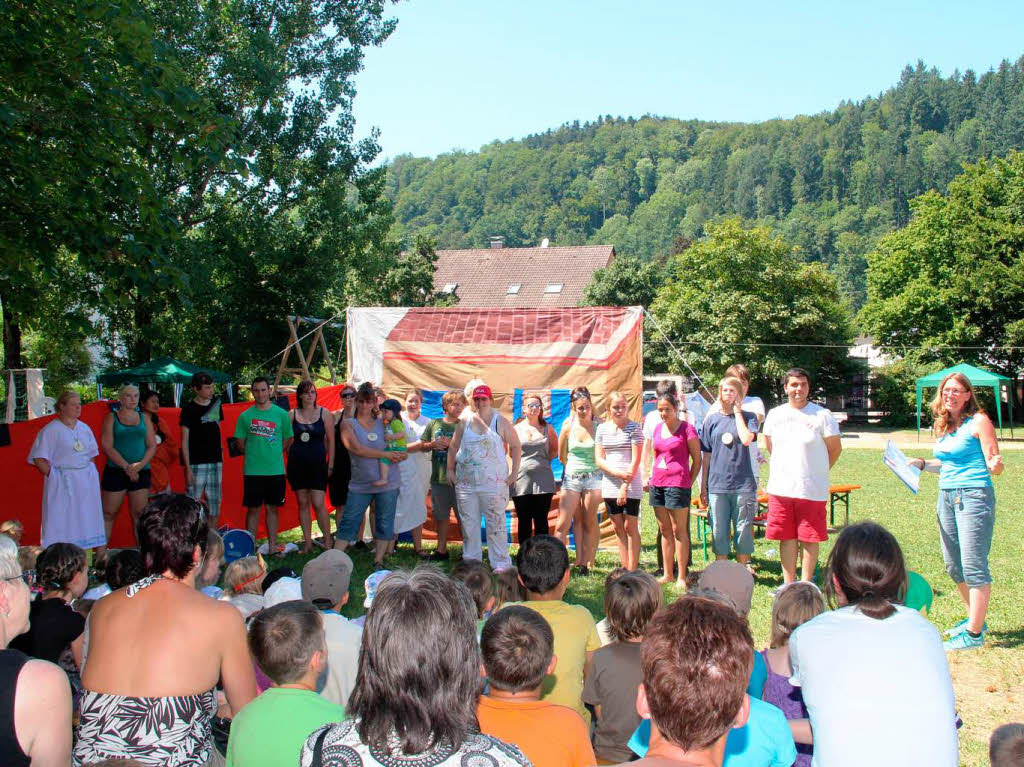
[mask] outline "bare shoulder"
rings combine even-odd
[[[70,688],[67,674],[57,665],[45,660],[32,659],[25,664],[19,677],[19,681],[30,686],[24,689],[30,689],[35,693],[47,696],[58,695],[66,691],[70,696]]]
[[[218,622],[222,627],[227,628],[238,626],[244,627],[244,620],[238,609],[228,601],[215,600],[210,597],[197,591],[196,595],[203,603],[203,605],[212,619]]]
[[[973,416],[971,423],[971,433],[976,436],[983,432],[994,432],[995,427],[990,418],[986,413],[980,411]]]

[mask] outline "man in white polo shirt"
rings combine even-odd
[[[780,541],[780,557],[785,584],[796,580],[797,541],[803,545],[802,580],[813,581],[820,543],[828,539],[826,508],[829,497],[829,471],[841,453],[839,425],[829,410],[808,401],[810,387],[809,374],[800,368],[793,368],[785,373],[784,386],[788,402],[769,411],[763,426],[766,448],[771,454],[767,487],[769,498],[766,538]]]

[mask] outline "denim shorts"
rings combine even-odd
[[[675,487],[671,486],[661,487],[650,485],[649,498],[652,507],[659,507],[676,510],[687,508],[691,505],[691,488]]]
[[[992,580],[988,562],[995,522],[995,495],[993,486],[975,488],[939,489],[937,512],[943,557],[946,570],[955,583],[964,583],[969,587],[978,587],[990,584]]]
[[[393,540],[395,516],[399,493],[398,489],[373,493],[349,491],[336,534],[338,540],[349,541],[354,540],[358,534],[359,525],[371,502],[375,501],[374,529],[373,536],[375,540]]]
[[[579,474],[564,474],[562,482],[562,489],[580,493],[588,491],[601,490],[603,474],[599,469],[591,472]]]

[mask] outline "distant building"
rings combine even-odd
[[[883,415],[881,411],[877,411],[872,400],[874,387],[873,375],[875,370],[891,361],[890,357],[873,344],[873,339],[869,337],[858,337],[850,348],[848,354],[856,369],[845,392],[826,398],[826,404],[831,410],[845,413],[850,420],[859,421],[875,421]]]
[[[591,280],[595,271],[607,267],[616,255],[612,245],[506,248],[501,238],[493,238],[489,249],[438,250],[433,289],[440,293],[455,293],[461,307],[525,308],[548,307],[573,307],[580,304],[584,290]]]

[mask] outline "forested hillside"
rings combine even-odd
[[[440,248],[485,246],[490,235],[503,235],[509,245],[534,245],[546,236],[555,244],[612,243],[620,254],[649,258],[668,254],[677,238],[696,239],[708,220],[728,213],[775,229],[800,248],[807,260],[824,262],[834,272],[856,309],[864,301],[866,257],[882,234],[908,223],[910,199],[932,188],[943,192],[964,164],[1024,147],[1024,57],[979,76],[971,71],[944,76],[922,64],[904,69],[897,85],[877,97],[842,102],[833,112],[754,124],[719,123],[661,118],[600,118],[595,122],[575,123],[521,140],[491,143],[477,152],[454,152],[431,159],[398,156],[389,167],[388,193],[395,202],[396,234],[410,243],[416,234],[432,237]]]

